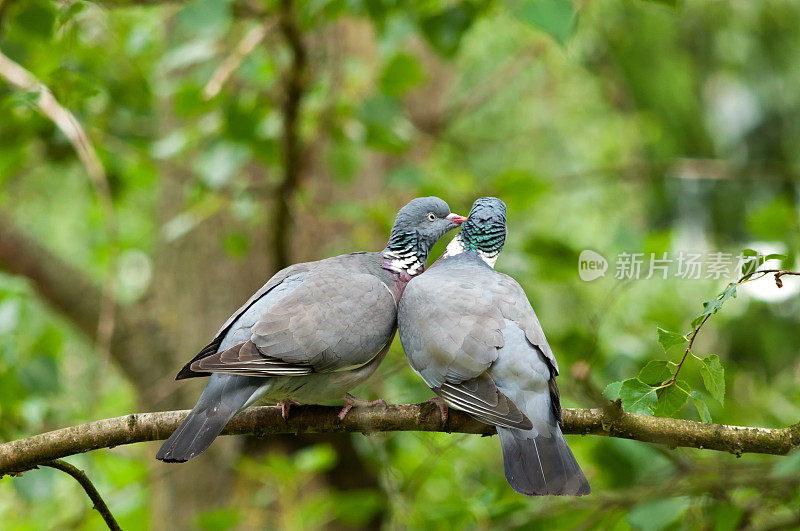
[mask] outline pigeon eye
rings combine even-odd
[[[435,214],[431,212],[427,214],[427,219],[432,222],[436,220],[436,218]]]

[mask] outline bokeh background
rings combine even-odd
[[[528,293],[563,369],[560,383],[565,407],[595,406],[586,390],[633,377],[651,359],[679,360],[680,348],[664,353],[657,341],[657,326],[685,334],[704,302],[722,290],[730,278],[615,280],[615,257],[620,253],[738,252],[745,247],[795,256],[800,248],[797,183],[800,175],[800,4],[789,0],[665,0],[373,1],[145,0],[0,0],[0,393],[0,442],[127,412],[190,408],[204,382],[173,382],[174,373],[209,340],[226,317],[281,266],[352,251],[382,249],[396,210],[415,195],[439,195],[461,214],[481,195],[499,196],[509,205],[509,239],[496,268],[517,278]],[[503,528],[544,529],[782,529],[800,526],[800,456],[733,455],[597,437],[567,437],[593,486],[593,495],[582,499],[524,498],[506,486],[497,440],[457,434],[399,434],[219,439],[209,453],[180,467],[154,461],[157,443],[131,445],[69,458],[93,479],[124,529]],[[688,360],[681,375],[707,406],[714,422],[782,428],[800,419],[798,286],[787,278],[781,291],[768,279],[754,283],[709,320],[694,346],[699,356],[719,355],[727,387],[724,405],[707,395],[696,360]],[[75,481],[56,470],[42,469],[0,481],[0,526],[4,529],[102,529],[102,522]],[[399,403],[427,400],[431,393],[409,369],[397,340],[377,374],[354,394]],[[588,283],[578,278],[578,255],[584,249],[596,250],[610,261],[606,276]],[[48,87],[58,105],[75,115],[56,126],[51,99],[42,100],[36,82]],[[698,421],[702,413],[691,400],[670,415]]]

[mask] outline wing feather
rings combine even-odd
[[[432,390],[453,407],[464,410],[484,422],[500,426],[527,430],[534,426],[531,422],[508,397],[498,390],[493,380],[485,374],[476,378],[457,384],[446,383]]]
[[[293,266],[277,274],[226,322],[215,339],[182,369],[177,378],[206,375],[217,372],[266,376],[338,371],[363,365],[374,359],[392,336],[395,328],[397,307],[393,295],[376,275],[368,272],[374,258],[370,253],[354,253],[312,263]],[[274,289],[288,279],[292,282],[286,288]]]
[[[224,351],[208,356],[191,364],[191,369],[197,371],[216,372],[234,374],[243,374],[259,376],[293,376],[309,374],[315,371],[312,365],[299,363],[289,363],[278,358],[263,355],[251,341],[247,341]]]

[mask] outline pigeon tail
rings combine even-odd
[[[591,490],[588,482],[575,459],[558,425],[552,426],[550,433],[541,433],[533,438],[530,431],[497,427],[502,449],[505,473],[508,482],[516,492],[529,496],[546,495],[563,495],[580,496],[589,494]]]
[[[162,446],[156,455],[156,459],[166,462],[185,462],[205,451],[222,431],[230,419],[239,411],[263,393],[267,379],[223,374],[213,374],[199,400],[190,413]]]

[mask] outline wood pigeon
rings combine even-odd
[[[398,313],[399,335],[410,365],[445,403],[497,428],[502,448],[506,478],[515,491],[527,495],[584,495],[590,492],[589,484],[569,448],[560,429],[561,411],[559,392],[555,379],[558,373],[558,366],[535,313],[522,288],[513,278],[492,269],[506,238],[506,206],[500,199],[487,197],[476,201],[459,234],[451,241],[442,257],[425,274],[410,280],[400,303]]]
[[[385,357],[396,331],[397,304],[409,279],[424,271],[429,251],[439,238],[466,219],[450,212],[448,205],[436,196],[413,199],[398,212],[386,249],[378,252],[358,252],[291,266],[277,273],[228,319],[212,341],[181,369],[176,379],[211,375],[207,386],[189,415],[158,451],[156,459],[169,462],[185,462],[206,450],[231,418],[243,408],[261,398],[281,404],[286,417],[290,403],[315,403],[346,398],[346,405],[341,414],[341,419],[351,407],[363,403],[346,393],[370,376]]]

